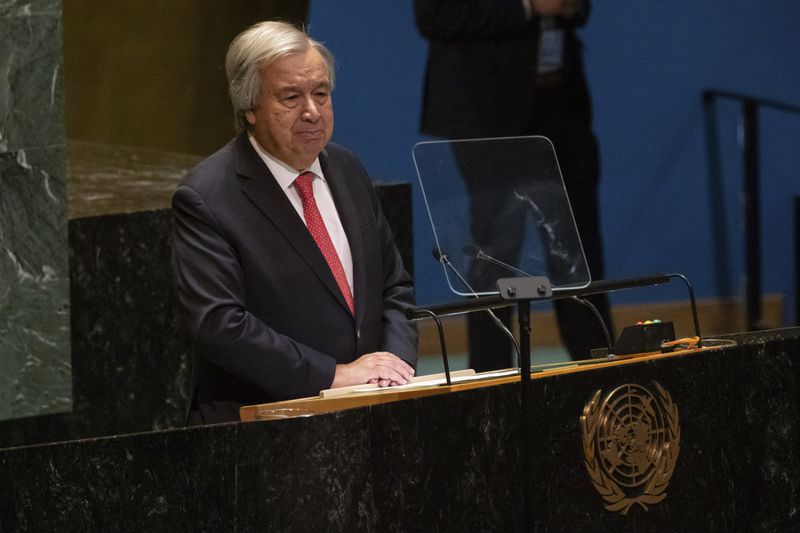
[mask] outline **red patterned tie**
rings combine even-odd
[[[313,192],[313,174],[309,172],[304,172],[295,179],[294,184],[301,198],[303,210],[303,214],[308,230],[322,253],[339,287],[352,314],[354,314],[354,303],[351,291],[340,259],[334,247],[316,203]]]

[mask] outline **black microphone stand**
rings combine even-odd
[[[530,358],[531,338],[530,307],[532,300],[541,300],[553,298],[552,285],[547,277],[527,277],[525,278],[504,278],[497,281],[499,293],[495,295],[485,296],[477,296],[471,300],[442,304],[438,304],[425,307],[418,306],[406,309],[405,313],[408,320],[418,320],[426,318],[435,318],[445,361],[445,372],[447,384],[451,384],[450,375],[442,324],[438,317],[462,314],[476,311],[496,309],[516,305],[518,312],[519,336],[519,364],[522,381],[530,381]]]
[[[552,285],[547,277],[524,277],[520,278],[503,278],[496,281],[500,297],[516,303],[519,328],[520,360],[520,411],[519,415],[520,431],[520,452],[522,456],[523,474],[527,478],[523,484],[523,503],[522,510],[524,523],[527,529],[532,525],[531,519],[533,515],[532,494],[532,488],[533,462],[531,454],[526,451],[532,436],[530,420],[531,406],[531,362],[530,358],[531,328],[530,311],[532,301],[552,298]]]
[[[626,289],[664,284],[673,279],[678,279],[684,282],[688,290],[696,336],[702,341],[694,293],[691,283],[684,275],[676,273],[658,274],[633,278],[594,281],[583,287],[578,288],[560,289],[554,292],[548,279],[544,277],[500,278],[497,282],[498,293],[486,296],[480,296],[470,300],[420,307],[408,308],[405,313],[408,320],[418,320],[435,315],[439,317],[462,314],[482,310],[502,308],[517,305],[521,321],[526,323],[520,323],[520,354],[529,353],[526,358],[529,362],[530,336],[530,303],[535,300],[571,298]],[[444,339],[441,322],[437,320],[444,354]],[[526,301],[528,305],[527,309],[522,309]],[[521,360],[520,368],[524,368],[524,364]]]
[[[462,251],[465,255],[474,259],[486,261],[524,277],[531,277],[531,274],[524,271],[483,252],[477,245],[471,244],[463,246]],[[607,326],[595,305],[588,300],[579,296],[570,296],[569,298],[588,308],[596,318],[605,338],[607,354],[613,354],[613,342]]]
[[[553,295],[551,283],[547,277],[539,276],[532,277],[510,278],[502,278],[497,281],[497,286],[500,298],[509,302],[516,303],[519,329],[520,361],[520,374],[523,385],[523,408],[525,403],[527,384],[530,380],[531,363],[530,359],[531,337],[530,308],[532,301],[537,300],[549,299]]]

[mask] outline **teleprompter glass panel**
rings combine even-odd
[[[458,295],[485,295],[497,293],[496,282],[499,278],[530,276],[548,276],[554,290],[585,287],[591,280],[569,201],[552,143],[544,136],[421,142],[413,147],[413,156],[445,277],[451,290]]]

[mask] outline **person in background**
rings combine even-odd
[[[587,22],[590,5],[588,0],[414,0],[415,17],[419,31],[429,41],[420,130],[424,133],[450,139],[482,138],[541,135],[549,138],[554,145],[592,279],[601,279],[605,276],[598,200],[599,170],[598,144],[592,128],[591,101],[583,67],[582,45],[574,30]],[[603,330],[590,310],[573,301],[559,300],[554,303],[562,340],[573,359],[589,358],[591,349],[606,346]],[[511,367],[511,343],[485,313],[471,313],[468,318],[470,367],[480,371]],[[589,297],[611,329],[609,304],[606,294]],[[491,232],[482,221],[480,201],[472,201],[473,234],[478,225],[483,233]],[[466,176],[468,191],[485,187],[486,175],[473,180]],[[510,320],[510,310],[497,312],[507,324]],[[490,179],[502,179],[500,171]]]
[[[349,150],[330,142],[334,124],[331,94],[334,87],[334,60],[328,49],[288,23],[269,21],[252,26],[234,39],[227,52],[226,71],[239,134],[187,174],[173,195],[174,231],[174,268],[178,298],[194,341],[196,385],[189,414],[189,424],[238,420],[240,406],[314,395],[327,388],[369,383],[388,386],[408,383],[415,371],[417,332],[403,312],[414,303],[413,289],[366,171]]]

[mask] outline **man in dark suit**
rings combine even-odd
[[[424,91],[421,129],[423,133],[454,139],[540,135],[548,137],[554,145],[592,279],[603,279],[604,272],[598,203],[599,165],[598,147],[591,124],[591,103],[582,62],[581,44],[574,29],[587,21],[589,0],[415,0],[415,14],[419,31],[430,41]],[[484,169],[480,162],[465,157],[458,162],[471,196],[472,232],[478,246],[487,246],[512,229],[496,227],[496,212],[481,201],[503,175],[502,169]],[[605,347],[605,338],[601,328],[589,310],[572,301],[560,300],[555,303],[562,339],[574,359],[588,358],[591,348]],[[511,344],[484,313],[474,313],[469,316],[470,365],[478,371],[509,367]],[[610,316],[607,296],[599,295],[590,298],[609,324]],[[507,310],[498,312],[507,323],[510,318]],[[515,258],[501,257],[506,262],[515,263]]]
[[[313,395],[327,388],[369,383],[387,386],[406,383],[412,378],[416,361],[416,328],[404,317],[404,310],[414,304],[413,289],[365,169],[348,150],[329,142],[333,127],[331,93],[334,84],[333,59],[329,51],[292,25],[265,21],[243,32],[231,43],[226,60],[229,88],[240,131],[238,136],[187,174],[172,198],[175,218],[174,259],[178,295],[195,342],[197,387],[191,405],[190,424],[238,420],[239,406]]]

